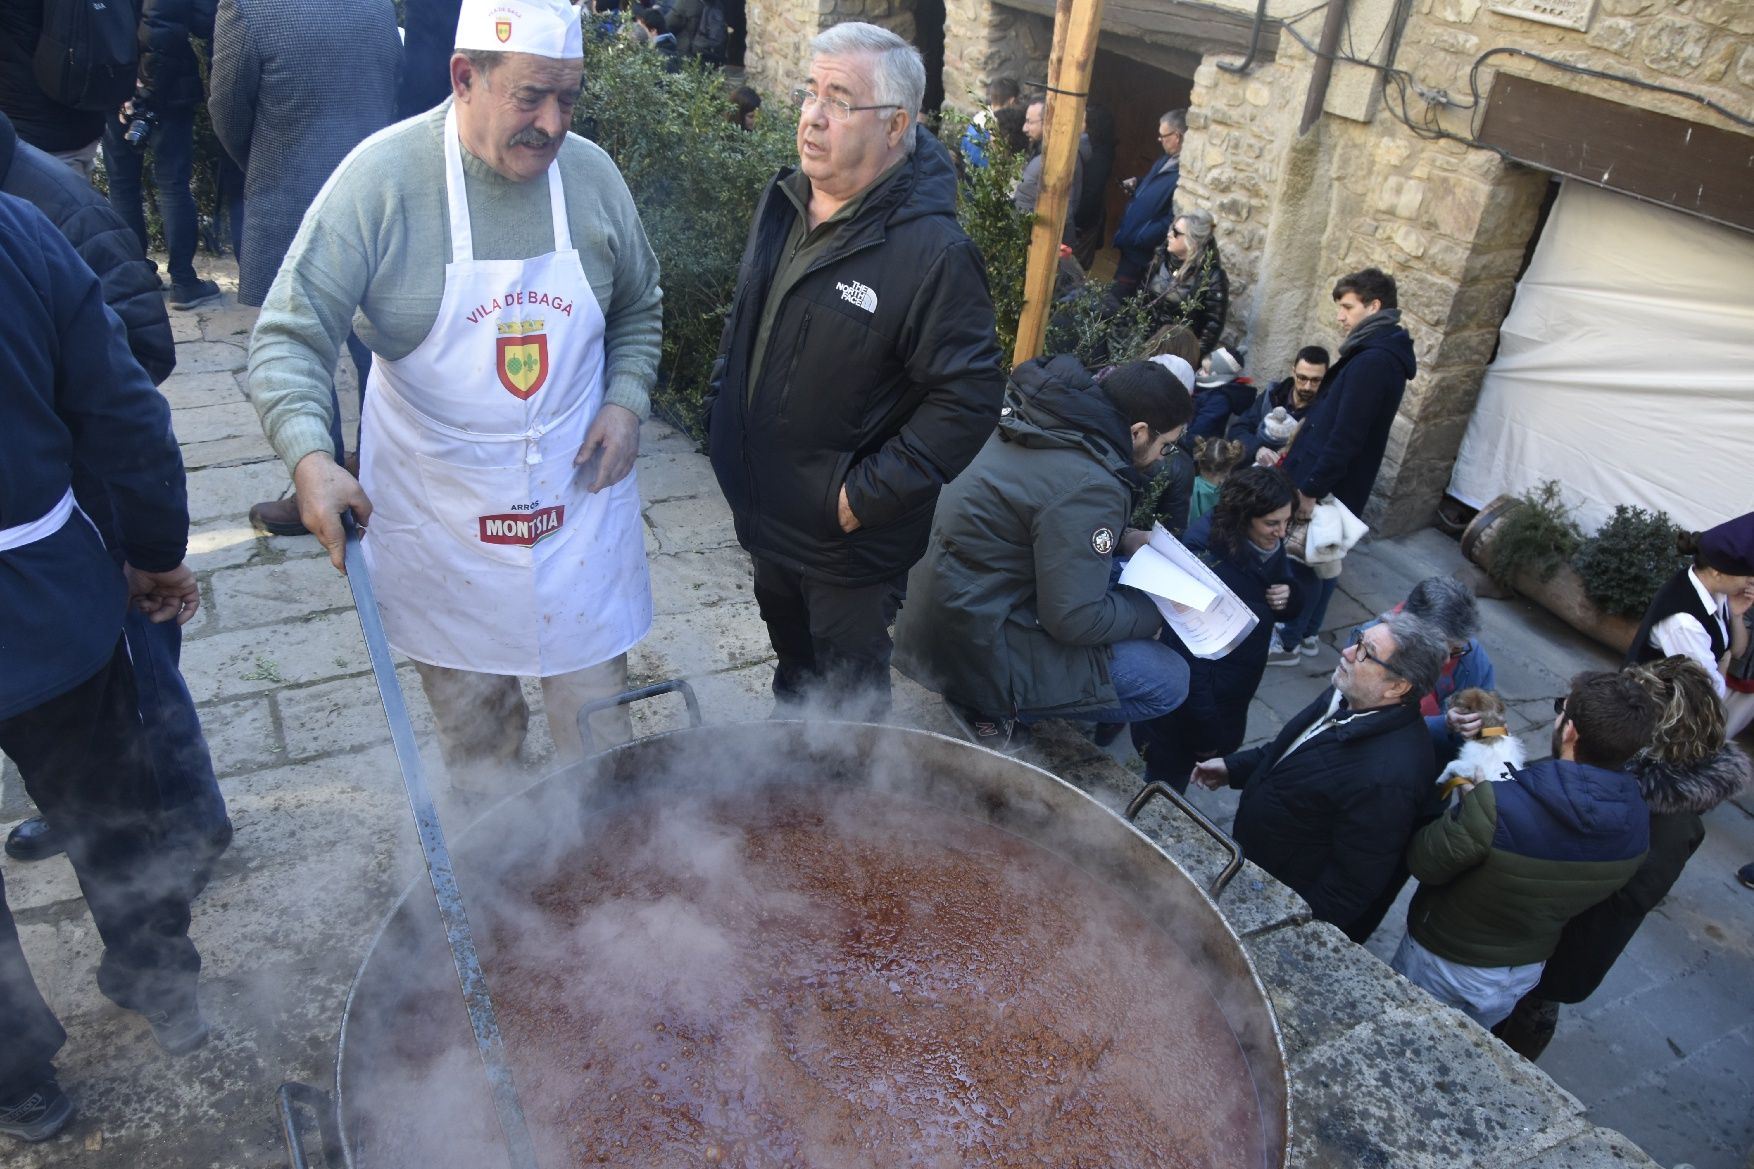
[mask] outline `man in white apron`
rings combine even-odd
[[[373,135],[343,162],[315,201],[263,306],[251,348],[249,388],[276,450],[293,470],[303,521],[342,566],[340,513],[349,510],[368,530],[363,546],[392,646],[415,661],[437,722],[453,783],[471,786],[516,763],[528,719],[518,677],[541,678],[551,730],[563,757],[581,750],[574,720],[582,702],[625,689],[627,650],[650,629],[651,600],[633,461],[659,354],[661,313],[656,264],[620,174],[598,148],[567,132],[583,74],[579,12],[557,0],[464,0],[451,67],[453,101]],[[375,353],[366,399],[359,480],[335,463],[327,434],[330,373],[350,324]],[[628,736],[625,711],[592,723],[597,737],[617,742]]]

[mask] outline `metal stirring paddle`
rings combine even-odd
[[[516,1091],[501,1034],[440,823],[425,779],[424,770],[361,547],[359,531],[348,517],[345,559],[348,579],[416,827],[428,875],[433,888],[498,1119],[508,1150],[512,1169],[539,1169],[527,1124]]]

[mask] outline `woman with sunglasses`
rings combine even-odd
[[[1183,320],[1198,340],[1202,358],[1218,348],[1228,309],[1228,282],[1215,237],[1216,225],[1214,216],[1206,210],[1190,209],[1175,218],[1146,275],[1141,292],[1149,303],[1153,331]]]

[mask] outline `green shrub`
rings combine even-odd
[[[958,221],[980,252],[985,263],[996,319],[996,332],[1004,370],[1009,371],[1016,344],[1016,334],[1024,304],[1024,288],[1033,215],[1016,210],[1010,195],[1028,158],[993,137],[985,146],[986,167],[967,167],[959,192]],[[954,156],[969,119],[947,110],[939,130],[939,138]]]
[[[1650,512],[1636,506],[1618,505],[1610,519],[1571,558],[1590,600],[1605,612],[1632,618],[1641,618],[1657,590],[1686,563],[1676,551],[1677,526],[1665,511]]]
[[[623,41],[586,37],[585,88],[574,117],[574,130],[594,139],[614,159],[628,185],[660,264],[664,301],[663,361],[653,408],[696,439],[703,433],[702,401],[732,298],[741,255],[760,192],[781,166],[796,164],[793,124],[784,105],[770,101],[764,105],[755,132],[744,131],[727,120],[726,82],[721,72],[691,63],[675,74],[664,73],[661,56]]]
[[[1551,579],[1559,567],[1567,563],[1583,543],[1582,534],[1565,502],[1558,482],[1548,479],[1521,496],[1522,505],[1510,511],[1500,523],[1491,543],[1489,573],[1494,580],[1508,588],[1514,588],[1516,579],[1526,571],[1542,582]]]

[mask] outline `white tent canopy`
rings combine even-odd
[[[1754,509],[1754,236],[1569,180],[1561,190],[1501,329],[1499,351],[1488,371],[1453,472],[1450,494],[1477,508],[1501,493],[1520,493],[1546,479],[1558,480],[1586,532],[1595,530],[1620,502],[1668,512],[1683,528],[1698,530]]]

